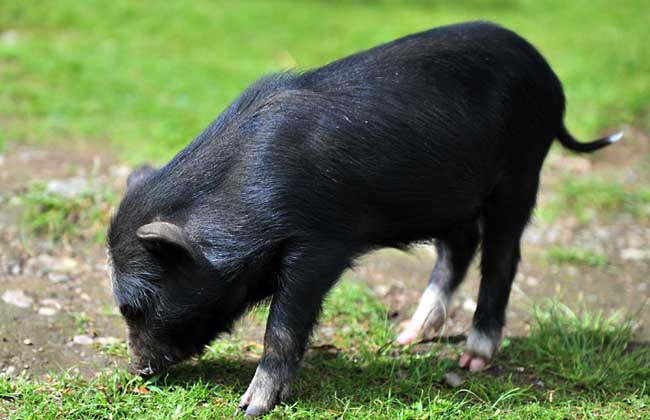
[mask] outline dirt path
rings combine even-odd
[[[58,243],[26,237],[20,230],[20,209],[11,202],[33,181],[93,177],[96,181],[117,191],[124,184],[127,168],[120,165],[103,149],[71,149],[13,146],[0,157],[0,318],[0,370],[10,374],[40,375],[49,371],[71,370],[90,377],[98,370],[124,361],[111,356],[111,348],[124,352],[124,326],[114,307],[106,271],[103,245],[89,242]],[[534,220],[526,232],[523,250],[523,262],[515,284],[509,309],[507,335],[526,335],[532,306],[548,297],[555,297],[572,308],[603,309],[607,314],[620,309],[637,318],[642,339],[650,338],[650,310],[644,309],[650,297],[650,224],[623,214],[608,221],[580,224],[568,216],[548,225]],[[411,314],[435,262],[435,252],[432,246],[418,246],[410,253],[393,250],[383,250],[364,257],[348,276],[367,282],[386,303],[396,323],[404,321]],[[650,138],[632,129],[625,142],[590,158],[556,153],[549,158],[545,167],[540,202],[546,203],[562,176],[569,174],[583,175],[591,173],[618,180],[634,177],[639,185],[650,185]],[[478,277],[476,263],[465,282],[453,300],[444,333],[454,335],[467,331],[475,305]],[[545,257],[547,248],[558,245],[583,247],[607,255],[607,267],[593,267],[552,263]],[[257,328],[250,334],[252,339],[260,339],[261,330]]]

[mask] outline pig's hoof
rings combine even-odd
[[[275,407],[275,405],[287,399],[289,395],[289,384],[282,381],[261,366],[258,366],[255,375],[248,388],[241,398],[238,407],[238,411],[244,411],[246,417],[255,417],[263,415],[267,413]]]
[[[487,366],[487,361],[484,357],[472,355],[472,354],[468,352],[464,352],[459,360],[459,367],[464,368],[468,368],[469,372],[474,372],[482,370]]]
[[[489,333],[485,333],[473,327],[468,336],[467,345],[467,349],[462,355],[459,360],[459,366],[462,368],[467,368],[472,372],[479,371],[485,369],[489,361],[496,351],[500,343],[500,332]]]

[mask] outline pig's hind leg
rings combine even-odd
[[[441,327],[444,323],[447,313],[447,307],[452,294],[462,281],[477,249],[480,238],[478,223],[473,221],[455,230],[444,238],[436,241],[436,247],[438,255],[436,263],[428,284],[421,297],[416,311],[396,340],[398,344],[405,345],[411,343],[420,336],[426,336]]]
[[[485,204],[483,212],[483,230],[481,272],[482,277],[480,285],[477,308],[475,312],[465,351],[459,361],[459,365],[473,371],[482,370],[499,347],[505,315],[512,284],[520,258],[520,240],[535,203],[539,180],[538,174],[526,175],[506,177],[495,189]]]
[[[239,405],[239,410],[245,410],[246,417],[255,417],[270,411],[275,405],[287,399],[290,392],[290,386],[307,345],[310,334],[319,314],[324,297],[343,271],[348,265],[349,260],[343,246],[324,246],[322,242],[317,245],[311,244],[293,245],[282,260],[278,281],[278,285],[273,297],[265,333],[263,354],[253,378],[247,390],[241,398]]]

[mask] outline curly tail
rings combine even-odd
[[[582,143],[578,141],[571,135],[563,124],[562,125],[557,136],[558,139],[563,146],[575,152],[592,152],[616,142],[620,140],[623,136],[623,131],[620,131],[614,134],[586,143]]]

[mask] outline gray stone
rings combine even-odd
[[[476,309],[477,308],[477,304],[473,299],[468,297],[469,298],[465,298],[462,304],[462,308],[467,312],[473,313]]]
[[[19,289],[12,289],[4,292],[2,296],[2,300],[6,303],[19,307],[23,308],[27,308],[31,306],[34,302],[33,298],[29,297],[23,290]]]
[[[65,198],[73,198],[89,191],[89,183],[87,179],[78,177],[61,180],[52,180],[47,183],[45,192],[49,194],[58,195]]]
[[[70,280],[70,276],[66,274],[58,273],[54,272],[50,272],[49,274],[48,272],[48,279],[54,283],[61,283],[66,282]]]
[[[446,383],[450,386],[454,388],[460,387],[463,383],[464,382],[461,376],[454,372],[447,372],[444,377]]]
[[[49,298],[45,298],[40,301],[41,305],[46,306],[50,306],[55,308],[59,310],[63,307],[61,305],[57,300]]]
[[[650,259],[650,250],[641,249],[635,248],[629,248],[621,250],[621,258],[625,260],[638,261],[644,260],[646,259]]]
[[[101,345],[110,345],[117,344],[121,342],[121,340],[115,337],[108,336],[106,337],[98,337],[94,340]]]
[[[38,313],[39,315],[48,316],[53,316],[57,314],[58,310],[55,308],[45,306],[47,307],[41,307],[38,309]]]
[[[86,346],[88,345],[92,345],[94,343],[94,339],[90,336],[85,334],[81,335],[77,335],[73,337],[73,343]]]

